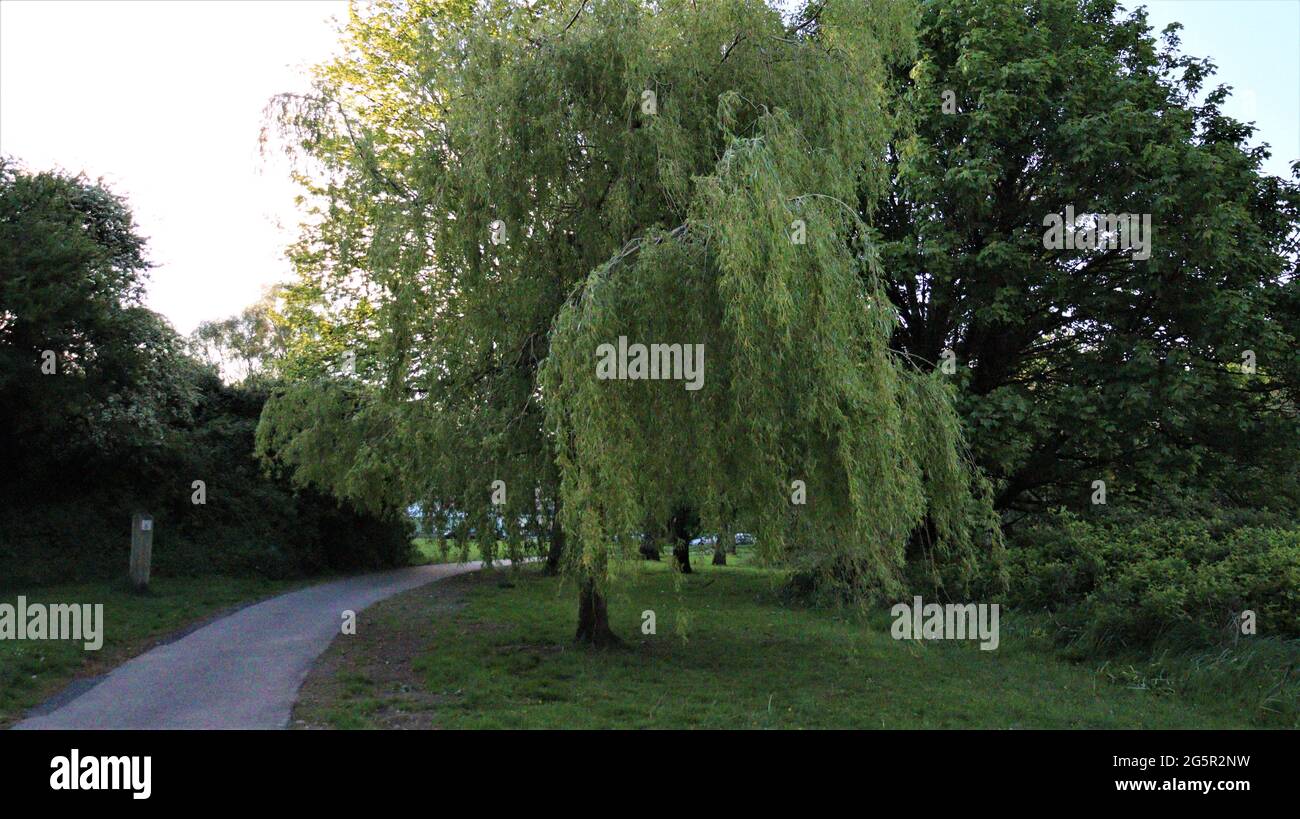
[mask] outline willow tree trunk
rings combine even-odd
[[[679,506],[673,510],[668,529],[673,542],[673,557],[678,570],[684,574],[692,573],[690,562],[690,540],[698,532],[699,524],[698,514],[691,507]]]
[[[586,644],[599,648],[619,646],[623,643],[612,631],[609,625],[606,600],[596,589],[594,582],[590,580],[583,580],[579,590],[579,601],[578,624],[574,642]]]
[[[726,556],[728,543],[734,542],[733,537],[728,531],[719,532],[715,543],[712,565],[719,565],[724,566],[728,563]]]
[[[679,571],[685,574],[693,572],[690,563],[689,541],[679,540],[675,542],[673,550],[673,557]]]
[[[661,557],[659,545],[656,539],[650,533],[642,536],[642,541],[639,547],[639,552],[642,558],[646,560],[660,561]]]
[[[553,521],[551,531],[550,545],[544,569],[544,574],[553,576],[559,574],[560,563],[564,549],[564,532],[557,515]]]

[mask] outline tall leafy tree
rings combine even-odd
[[[281,575],[409,563],[410,542],[404,520],[363,515],[321,492],[297,491],[288,481],[265,475],[253,451],[254,433],[265,397],[264,383],[224,386],[213,369],[191,356],[184,341],[163,318],[139,304],[148,262],[127,202],[98,183],[58,172],[32,173],[11,161],[0,161],[0,463],[0,584],[27,584],[119,575],[125,568],[122,540],[131,513],[148,510],[156,520],[155,568],[163,573],[230,572]],[[265,301],[226,323],[240,352],[262,357],[275,349],[261,330],[271,309]],[[203,502],[194,502],[196,485],[203,490]]]
[[[759,0],[717,2],[598,0],[575,3],[380,4],[348,25],[347,71],[325,71],[312,98],[281,100],[277,113],[293,147],[329,179],[311,190],[319,219],[307,229],[299,258],[306,289],[327,302],[336,319],[303,331],[322,339],[339,332],[365,352],[355,374],[329,373],[329,367],[270,401],[258,435],[264,452],[292,464],[298,477],[364,503],[383,505],[425,499],[429,508],[458,511],[483,534],[499,516],[516,540],[519,520],[543,518],[566,547],[555,553],[579,587],[579,640],[611,643],[605,595],[622,557],[636,552],[645,523],[698,517],[706,529],[756,531],[764,556],[805,568],[824,584],[898,593],[910,574],[960,595],[999,538],[981,478],[970,470],[948,388],[888,350],[896,316],[885,293],[874,242],[852,202],[860,189],[883,193],[890,120],[886,94],[887,64],[909,56],[915,7],[910,2],[819,1],[789,20]],[[703,347],[707,362],[697,390],[678,380],[606,380],[597,372],[598,351],[620,338]],[[382,71],[364,54],[377,44],[410,70]]]
[[[354,6],[343,33],[343,54],[317,70],[313,95],[279,97],[271,108],[299,170],[310,218],[291,253],[300,279],[284,293],[283,318],[289,329],[287,357],[280,368],[293,387],[274,403],[261,437],[262,451],[297,464],[300,480],[331,485],[367,504],[401,506],[420,500],[438,533],[454,529],[460,538],[477,529],[484,554],[494,554],[498,521],[506,520],[512,548],[517,552],[526,536],[559,535],[554,509],[557,474],[542,437],[539,410],[529,399],[533,370],[544,353],[545,325],[539,320],[508,343],[529,348],[508,368],[491,359],[493,340],[476,338],[472,324],[432,320],[441,310],[462,308],[436,304],[456,282],[431,269],[432,225],[428,209],[442,196],[439,166],[448,161],[445,108],[453,97],[454,53],[467,29],[505,40],[540,22],[546,3],[528,9],[504,2],[480,7],[464,0],[430,0],[410,3],[382,1]],[[507,483],[505,509],[487,502],[495,480]],[[334,454],[308,469],[301,464],[318,447]],[[557,569],[561,538],[555,537],[549,565]],[[397,434],[410,430],[418,442]]]
[[[161,446],[165,425],[188,412],[193,390],[184,376],[165,364],[181,350],[181,341],[165,322],[140,304],[148,263],[131,214],[124,201],[98,183],[56,172],[27,173],[14,160],[0,160],[0,455],[9,466],[2,479],[20,487],[46,489],[64,479],[63,469],[79,461],[146,451]]]
[[[905,127],[887,149],[892,182],[884,196],[862,189],[862,212],[875,207],[888,290],[901,318],[893,344],[931,366],[952,360],[979,461],[998,482],[998,503],[1007,510],[1088,504],[1096,479],[1108,482],[1112,502],[1126,495],[1150,498],[1188,492],[1223,503],[1296,508],[1299,499],[1300,363],[1295,306],[1300,187],[1261,172],[1268,147],[1248,147],[1255,128],[1222,114],[1227,87],[1207,88],[1212,62],[1180,53],[1176,25],[1154,40],[1143,9],[1126,14],[1113,0],[938,0],[922,4],[919,61],[896,72]],[[1045,218],[1069,206],[1078,214],[1150,214],[1153,232],[1149,259],[1126,249],[1045,249]]]

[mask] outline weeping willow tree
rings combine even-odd
[[[277,112],[293,152],[316,169],[308,190],[318,206],[296,255],[303,276],[298,348],[308,352],[342,336],[364,352],[354,371],[340,374],[320,365],[268,405],[258,437],[263,452],[292,466],[298,477],[361,503],[398,506],[417,499],[487,528],[492,520],[547,520],[553,555],[579,589],[579,641],[611,643],[606,596],[624,558],[635,555],[647,521],[664,521],[689,505],[706,531],[756,533],[761,556],[856,597],[896,594],[917,583],[963,595],[1000,544],[983,480],[970,466],[947,388],[888,349],[896,316],[884,292],[867,209],[887,184],[884,156],[892,126],[884,84],[888,66],[911,58],[915,4],[898,0],[815,1],[789,18],[760,0],[383,3],[352,17],[345,56],[318,75],[316,95],[279,101]],[[635,354],[610,369],[610,350]]]

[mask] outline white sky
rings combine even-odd
[[[0,0],[0,154],[13,155],[34,171],[55,167],[104,179],[130,202],[154,263],[147,303],[187,334],[202,320],[228,317],[259,298],[265,287],[292,274],[282,250],[296,236],[295,189],[281,160],[260,158],[257,141],[265,104],[276,93],[307,89],[306,69],[330,56],[337,38],[331,18],[346,18],[347,0],[219,0],[215,2]],[[1265,169],[1283,176],[1290,161],[1300,157],[1300,61],[1295,44],[1300,37],[1300,4],[1293,0],[1147,0],[1157,32],[1171,17],[1185,21],[1184,48],[1195,55],[1213,55],[1220,70],[1213,81],[1234,85],[1243,96],[1228,103],[1227,113],[1259,122],[1259,139],[1273,143],[1276,153]]]
[[[291,274],[282,250],[295,236],[294,186],[281,159],[262,160],[257,143],[265,103],[278,92],[307,90],[307,67],[329,57],[337,38],[330,18],[346,19],[346,0],[134,2],[37,2],[0,1],[0,154],[14,156],[34,171],[56,167],[105,179],[113,190],[127,197],[156,267],[151,273],[147,305],[168,317],[180,332],[189,333],[201,320],[227,317],[259,298],[264,287]]]

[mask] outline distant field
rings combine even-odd
[[[1065,662],[1053,650],[1039,621],[1004,615],[1000,650],[985,652],[968,643],[895,641],[889,634],[890,619],[884,611],[866,615],[782,606],[773,584],[774,574],[733,559],[731,566],[714,568],[701,559],[694,575],[680,578],[658,563],[632,573],[611,600],[611,622],[630,647],[602,654],[573,646],[574,588],[531,568],[474,573],[427,586],[380,603],[361,614],[357,637],[336,639],[309,676],[294,714],[297,727],[594,728],[833,728],[1221,728],[1276,724],[1266,707],[1228,694],[1188,699],[1136,682],[1111,664]],[[642,611],[655,611],[657,634],[642,634]]]
[[[448,551],[446,555],[440,554],[437,540],[432,538],[418,537],[412,541],[416,548],[419,556],[416,560],[416,564],[433,563],[457,563],[472,562],[482,560],[481,552],[477,542],[470,542],[466,544],[466,549],[462,550],[453,542],[447,541]],[[498,541],[497,548],[496,560],[501,560],[508,557],[508,547],[504,541]]]
[[[481,555],[477,543],[469,543],[467,551],[462,551],[449,542],[449,552],[445,555],[440,554],[437,540],[432,538],[418,537],[413,540],[421,559],[417,559],[416,563],[447,563],[470,562],[481,560]]]

